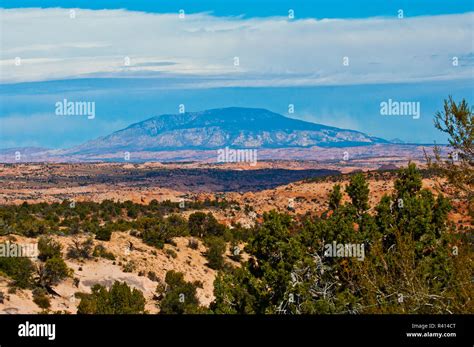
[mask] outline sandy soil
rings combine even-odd
[[[146,310],[151,313],[159,312],[153,299],[157,284],[146,276],[149,271],[153,271],[163,282],[167,271],[172,270],[183,272],[186,281],[201,281],[204,288],[198,288],[197,295],[202,305],[208,306],[213,299],[213,283],[216,272],[206,266],[206,260],[203,254],[205,248],[201,243],[196,251],[187,246],[188,238],[175,238],[176,246],[166,245],[162,251],[144,244],[141,240],[123,232],[114,232],[111,241],[94,241],[95,244],[101,244],[116,257],[115,261],[99,258],[83,261],[65,259],[67,264],[74,272],[73,277],[80,279],[78,287],[75,286],[72,278],[67,279],[53,288],[59,296],[51,296],[51,310],[75,313],[80,301],[73,296],[77,292],[89,293],[93,285],[99,284],[109,287],[116,281],[126,282],[131,286],[142,291],[147,301]],[[3,304],[0,304],[0,313],[36,313],[42,310],[33,302],[31,290],[18,290],[14,293],[8,293],[7,279],[0,276],[0,291],[4,293],[6,297]],[[72,237],[65,237],[55,236],[54,238],[63,245],[63,254],[72,241]],[[37,240],[23,237],[15,236],[16,243],[31,243]],[[132,261],[135,265],[133,272],[123,272],[123,266]],[[178,254],[176,258],[167,255],[165,251],[168,247],[172,249]],[[139,276],[138,272],[144,272],[145,276]],[[133,243],[133,248],[130,252],[130,242]],[[0,242],[4,242],[6,238],[2,237]]]

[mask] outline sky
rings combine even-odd
[[[0,10],[0,148],[25,146],[68,147],[120,129],[130,124],[163,113],[176,113],[181,103],[190,111],[229,106],[262,107],[294,118],[361,131],[388,139],[398,138],[408,142],[422,143],[445,142],[445,138],[432,125],[433,116],[449,94],[473,102],[474,72],[473,1],[338,1],[254,1],[175,1],[171,2],[137,1],[4,1]],[[92,120],[82,117],[57,117],[54,104],[65,99],[95,102],[97,117]],[[419,119],[407,116],[381,116],[379,103],[389,100],[419,103],[422,112]],[[288,114],[288,104],[294,104],[295,114]]]
[[[126,9],[132,11],[159,13],[175,13],[182,9],[189,13],[209,12],[216,16],[229,16],[264,17],[278,16],[290,9],[294,9],[298,18],[362,18],[382,16],[391,16],[399,9],[405,9],[406,14],[410,16],[449,14],[471,12],[474,6],[472,0],[381,0],[256,0],[184,0],[162,1],[138,0],[56,0],[2,0],[2,8],[36,7],[41,8],[78,8],[99,10],[104,9]]]

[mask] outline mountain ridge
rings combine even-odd
[[[355,130],[338,128],[291,118],[260,108],[229,107],[177,114],[164,114],[151,117],[109,134],[86,142],[80,145],[60,151],[64,154],[101,154],[122,151],[162,151],[185,150],[208,150],[226,147],[243,148],[272,148],[309,147],[313,146],[330,147],[356,146],[378,144],[389,144],[390,141],[368,135]]]

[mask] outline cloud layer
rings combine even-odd
[[[406,18],[328,19],[289,20],[283,17],[260,18],[216,17],[205,13],[189,15],[179,19],[178,14],[154,14],[121,10],[75,10],[75,18],[71,18],[70,9],[24,9],[0,10],[2,30],[1,41],[0,82],[7,83],[90,77],[162,77],[168,81],[166,88],[192,87],[333,85],[448,80],[473,77],[474,56],[472,24],[474,20],[474,13]],[[457,57],[459,65],[453,66],[453,57]],[[344,57],[348,57],[348,66],[343,65]],[[235,66],[237,56],[239,65]]]

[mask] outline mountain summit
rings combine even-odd
[[[166,114],[154,117],[131,125],[126,128],[67,150],[68,154],[101,154],[122,151],[167,151],[188,149],[199,150],[215,149],[224,147],[245,148],[280,148],[322,146],[327,147],[358,146],[389,142],[382,139],[371,137],[361,132],[333,127],[294,119],[263,109],[231,107],[179,114]]]

